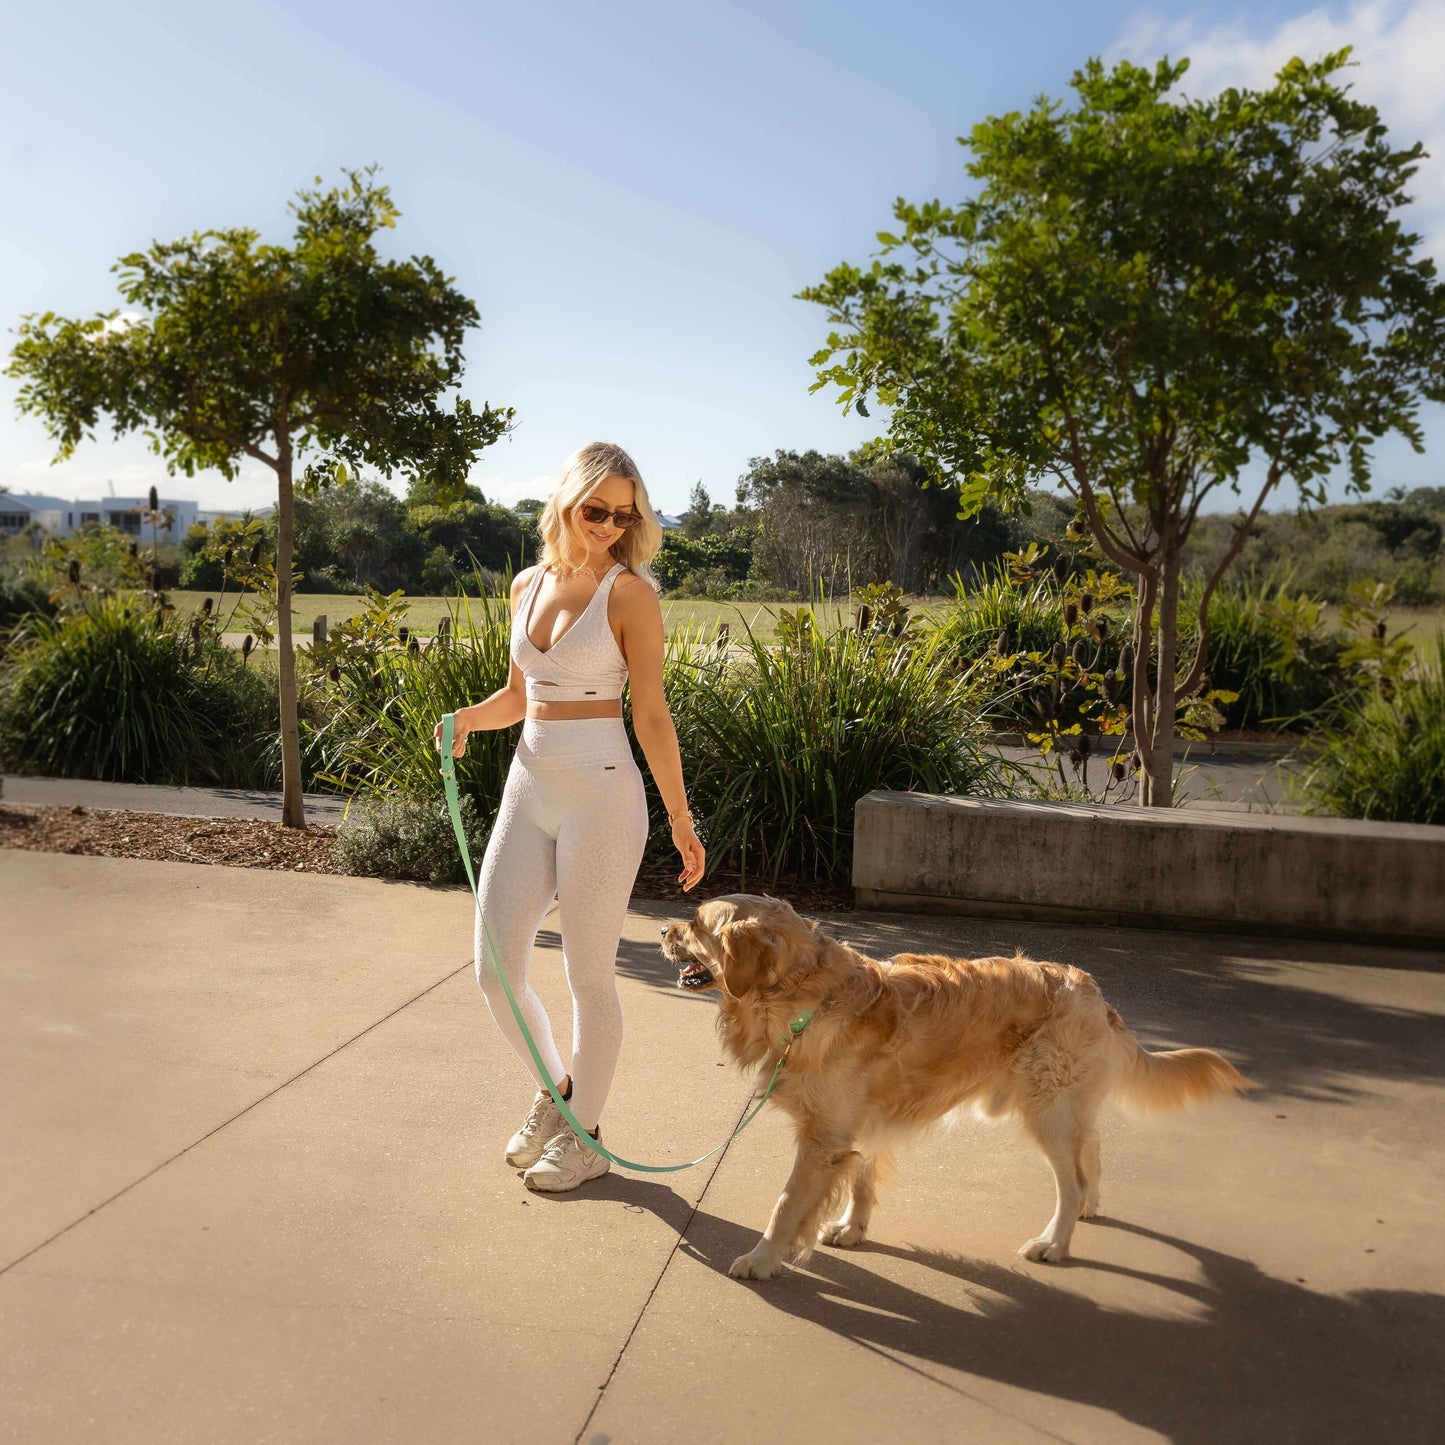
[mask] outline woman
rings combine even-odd
[[[494,1018],[530,1073],[536,1072],[484,940],[482,920],[549,1075],[578,1121],[600,1140],[600,1117],[620,1052],[622,1021],[615,981],[616,949],[649,828],[644,790],[622,719],[621,687],[630,685],[634,729],[666,808],[683,867],[678,880],[690,890],[703,875],[705,854],[688,811],[676,734],[662,688],[664,624],[648,565],[663,537],[636,464],[619,446],[593,442],[570,457],[539,521],[543,547],[538,565],[520,572],[512,586],[511,664],[508,685],[481,702],[455,712],[453,755],[461,756],[469,732],[524,724],[479,875],[474,966]],[[504,1153],[532,1190],[567,1192],[606,1172],[609,1163],[574,1136],[544,1086]],[[574,1006],[571,1071],[561,1060],[546,1013],[526,977],[537,929],[556,895],[565,965]]]

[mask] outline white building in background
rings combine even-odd
[[[250,508],[243,507],[220,510],[197,510],[195,517],[196,522],[209,528],[214,526],[216,522],[223,520],[239,520],[245,515],[259,520],[268,516],[275,510],[274,504]]]
[[[35,494],[21,494],[5,492],[0,494],[0,537],[19,534],[32,524],[37,525],[50,535],[61,536],[68,534],[66,519],[68,513],[73,512],[76,504],[63,499]]]
[[[148,496],[68,500],[46,495],[0,492],[0,536],[19,534],[33,522],[53,537],[68,537],[89,524],[104,524],[142,540],[150,538],[153,527],[144,517],[148,507]],[[155,530],[156,539],[179,544],[201,515],[195,501],[160,497],[160,509],[170,514],[169,526],[163,519]]]

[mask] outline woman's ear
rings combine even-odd
[[[719,933],[723,962],[724,981],[729,995],[740,998],[756,990],[768,972],[768,958],[777,943],[772,934],[762,928],[756,918],[747,918],[724,925]]]

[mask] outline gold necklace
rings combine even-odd
[[[561,564],[553,563],[549,568],[562,580],[571,580],[582,575],[589,575],[600,582],[600,577],[596,568],[588,566],[566,569]]]

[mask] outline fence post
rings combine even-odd
[[[325,644],[327,640],[328,630],[326,614],[320,614],[313,620],[312,637],[313,644]]]

